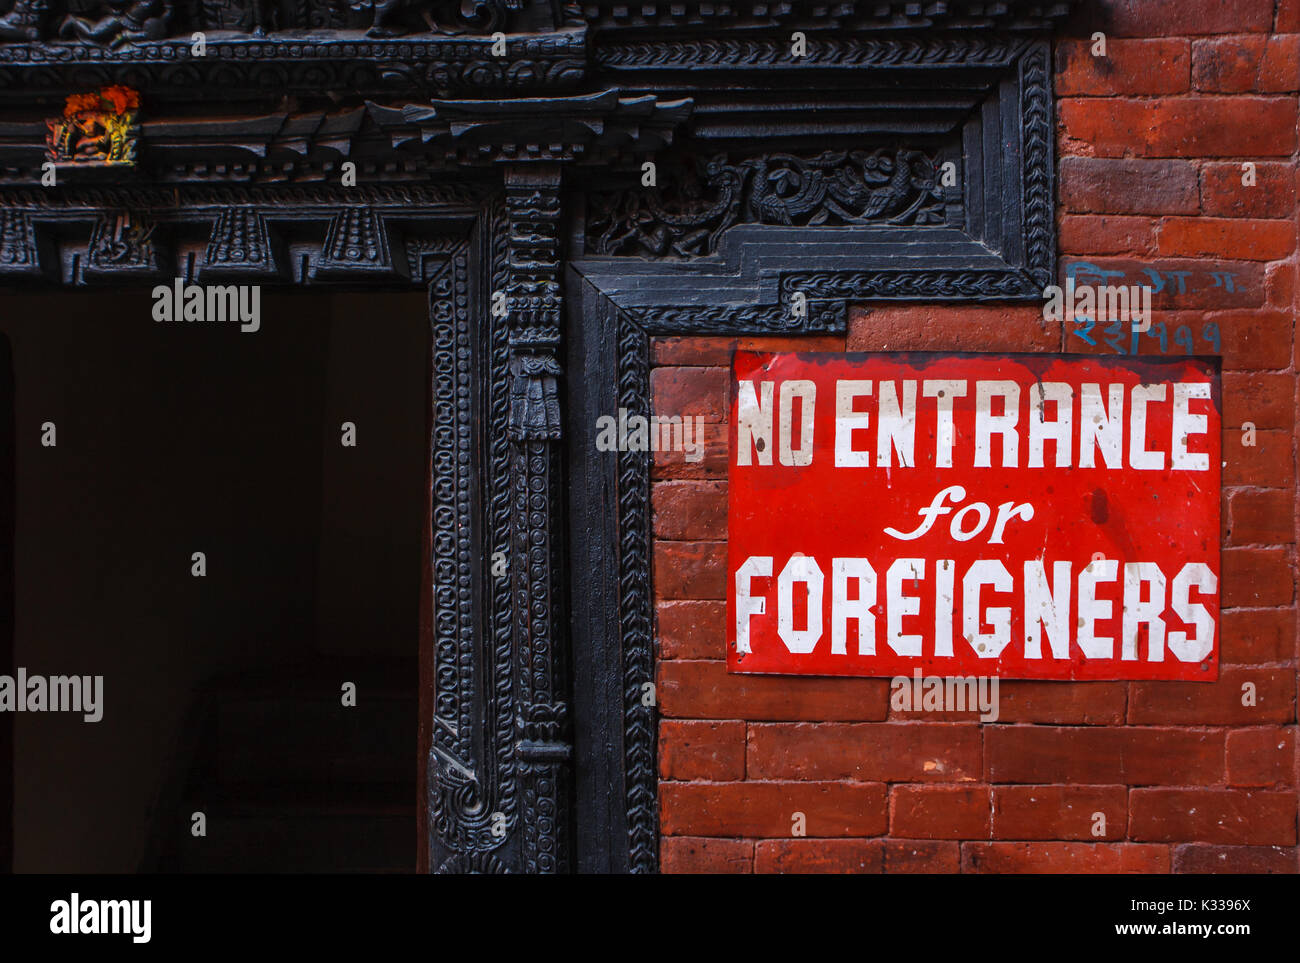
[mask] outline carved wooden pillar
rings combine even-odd
[[[558,390],[561,305],[559,276],[560,168],[556,164],[518,165],[507,167],[508,273],[507,300],[511,382],[510,434],[511,442],[510,486],[512,511],[512,587],[518,715],[516,749],[520,794],[521,869],[530,872],[566,872],[570,862],[567,832],[571,750],[567,701],[567,641],[564,629],[561,531],[563,494],[559,448],[562,430]]]

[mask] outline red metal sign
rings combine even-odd
[[[1169,679],[1211,681],[1217,678],[1219,605],[1220,387],[1215,359],[1150,359],[1039,355],[738,354],[734,357],[730,423],[728,665],[732,672],[872,676],[927,675],[1054,679]]]

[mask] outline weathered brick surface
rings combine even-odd
[[[962,871],[976,873],[1087,873],[1110,874],[1165,873],[1170,871],[1170,851],[1167,845],[1123,843],[1044,842],[969,842],[962,845]]]
[[[937,305],[870,304],[852,314],[848,339],[848,351],[907,351],[952,350],[955,344],[980,346],[980,350],[1028,351],[1041,350],[1060,350],[1060,324],[1043,320],[1041,308],[1019,306],[998,307],[972,306],[955,313],[950,307]]]
[[[1127,788],[1123,786],[1045,786],[1000,786],[993,789],[993,837],[999,839],[1032,840],[1046,839],[1063,840],[1124,840],[1127,817]]]
[[[721,838],[674,836],[662,836],[660,847],[660,867],[662,872],[680,874],[744,874],[753,872],[754,842],[745,840]]]
[[[1300,871],[1297,865],[1297,850],[1293,847],[1271,846],[1228,846],[1204,844],[1189,844],[1175,847],[1173,866],[1174,872],[1196,874],[1295,874]]]
[[[1066,39],[1056,45],[1056,90],[1059,96],[1162,95],[1185,93],[1189,88],[1191,73],[1190,41],[1182,38],[1136,39],[1131,40],[1117,39],[1107,41],[1105,58],[1093,54],[1094,43],[1090,38],[1085,40]]]
[[[797,838],[785,840],[761,840],[756,844],[754,872],[759,873],[880,873],[884,871],[884,849],[882,841],[875,839],[824,839]]]
[[[891,792],[890,832],[892,836],[928,839],[970,839],[987,838],[990,832],[991,818],[990,792],[986,786],[923,786],[908,785],[894,787]]]
[[[1237,156],[1290,157],[1296,149],[1295,100],[1289,97],[1253,97],[1199,96],[1148,100],[1132,100],[1113,98],[1066,98],[1059,102],[1059,111],[1070,146],[1090,147],[1092,156],[1107,157],[1141,156],[1146,157],[1220,158]]]
[[[723,783],[661,782],[661,831],[667,835],[746,836],[770,838],[794,838],[801,828],[807,837],[861,837],[882,835],[887,829],[886,787],[879,784],[859,784],[839,782],[745,782]]]
[[[726,545],[720,542],[675,542],[661,541],[655,544],[653,574],[660,599],[725,599],[726,563]]]
[[[1280,490],[1241,490],[1232,492],[1229,498],[1229,539],[1233,545],[1272,544],[1286,544],[1294,541],[1294,522],[1291,511],[1292,499],[1288,492]]]
[[[838,678],[807,678],[793,688],[786,679],[776,676],[728,674],[722,661],[665,661],[660,663],[658,691],[661,712],[670,717],[704,719],[741,718],[753,721],[802,721],[809,720],[878,721],[887,717],[888,681],[883,679]]]
[[[1237,730],[1228,733],[1226,748],[1229,785],[1236,787],[1284,787],[1294,784],[1296,756],[1296,733],[1294,728],[1265,727],[1256,729]]]
[[[888,874],[924,874],[939,873],[952,874],[960,871],[961,859],[960,844],[954,841],[887,839],[883,841],[884,859],[884,872]]]
[[[1191,218],[1166,218],[1156,231],[1157,253],[1163,256],[1194,256],[1238,258],[1262,261],[1280,260],[1290,255],[1295,247],[1295,224],[1285,220],[1195,217]]]
[[[1081,12],[1080,32],[1103,30],[1115,36],[1124,37],[1194,36],[1207,34],[1264,33],[1272,29],[1274,9],[1272,0],[1116,0],[1099,0]]]
[[[1102,727],[996,726],[985,731],[985,756],[986,778],[993,783],[1140,785],[1212,785],[1221,783],[1224,776],[1224,732],[1200,731],[1171,727]]]
[[[1228,371],[1222,375],[1223,397],[1223,424],[1231,428],[1239,428],[1248,421],[1258,429],[1273,429],[1292,430],[1295,422],[1294,391],[1294,378],[1288,374],[1270,374]]]
[[[978,725],[872,724],[824,724],[756,725],[750,727],[748,757],[751,777],[765,779],[833,779],[863,781],[912,782],[924,781],[947,782],[979,780],[982,767],[980,733]]]
[[[681,780],[738,781],[745,777],[745,746],[746,727],[743,722],[716,722],[665,720],[660,724],[659,737],[660,771],[664,778]]]
[[[1234,609],[1223,612],[1221,620],[1221,659],[1224,664],[1252,664],[1275,663],[1295,659],[1296,637],[1295,612],[1289,608],[1264,608],[1260,609]]]
[[[1222,604],[1226,606],[1255,606],[1290,605],[1294,596],[1295,574],[1291,553],[1283,548],[1225,548],[1221,554],[1223,575],[1221,589]]]
[[[665,540],[699,540],[726,539],[727,493],[725,483],[708,481],[673,481],[654,485],[652,500],[652,524],[654,537]]]
[[[1155,285],[1153,332],[1115,345],[1071,322],[1045,322],[1039,306],[867,302],[850,308],[847,335],[810,338],[669,338],[653,343],[651,381],[656,413],[705,416],[706,457],[690,465],[677,452],[655,454],[652,496],[660,730],[662,866],[676,872],[1297,873],[1297,777],[1296,473],[1298,230],[1297,92],[1300,88],[1300,0],[1100,0],[1082,6],[1056,42],[1059,280],[1071,269],[1118,271],[1123,283]],[[728,365],[736,350],[1060,352],[1219,355],[1223,366],[1222,562],[1219,678],[1214,683],[1002,681],[997,721],[981,722],[978,714],[892,710],[887,680],[742,676],[725,672],[726,518]],[[1107,56],[1093,57],[1091,34],[1106,33]],[[794,813],[803,813],[805,836],[795,834]]]
[[[1295,171],[1291,163],[1254,161],[1253,184],[1248,184],[1250,173],[1241,162],[1214,162],[1203,165],[1200,172],[1201,212],[1208,217],[1267,218],[1289,219],[1295,208]]]
[[[656,625],[660,659],[725,659],[725,602],[711,600],[675,600],[658,602],[656,609]]]
[[[1195,90],[1219,93],[1269,93],[1295,91],[1300,84],[1300,47],[1295,36],[1275,36],[1252,35],[1201,39],[1194,42],[1192,48],[1192,85]]]
[[[1133,682],[1129,700],[1128,722],[1138,725],[1177,723],[1185,725],[1256,725],[1270,722],[1287,723],[1295,720],[1296,677],[1293,670],[1235,666],[1221,668],[1219,680],[1209,684],[1189,682]]]
[[[1141,841],[1204,842],[1244,845],[1277,845],[1294,846],[1296,842],[1296,798],[1294,793],[1256,790],[1134,788],[1130,795],[1130,838]]]
[[[1183,160],[1112,159],[1075,156],[1062,158],[1059,167],[1060,184],[1059,199],[1064,210],[1074,212],[1126,214],[1193,214],[1199,210],[1197,168],[1193,163]]]
[[[1154,218],[1116,215],[1067,215],[1061,219],[1059,239],[1060,250],[1066,254],[1147,255],[1156,253],[1158,223]]]

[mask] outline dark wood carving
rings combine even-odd
[[[655,871],[658,863],[656,705],[645,697],[654,669],[647,454],[595,450],[595,419],[620,409],[648,415],[649,339],[656,335],[842,332],[851,301],[900,299],[1004,301],[1035,297],[1054,274],[1052,106],[1047,32],[1068,2],[697,3],[519,0],[0,0],[0,285],[145,285],[168,281],[427,288],[433,329],[432,550],[435,689],[428,774],[429,867],[446,872]],[[113,142],[92,116],[69,128],[63,103],[120,87],[135,92],[128,163],[109,163]]]

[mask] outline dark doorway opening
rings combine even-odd
[[[0,292],[0,337],[12,342],[15,395],[15,632],[10,674],[102,676],[102,719],[90,723],[78,712],[13,714],[13,868],[19,872],[245,871],[414,871],[417,857],[419,664],[422,543],[427,508],[429,321],[424,293],[261,291],[260,329],[242,332],[237,322],[154,321],[149,287],[87,293]],[[55,425],[55,445],[42,444],[43,424]]]

